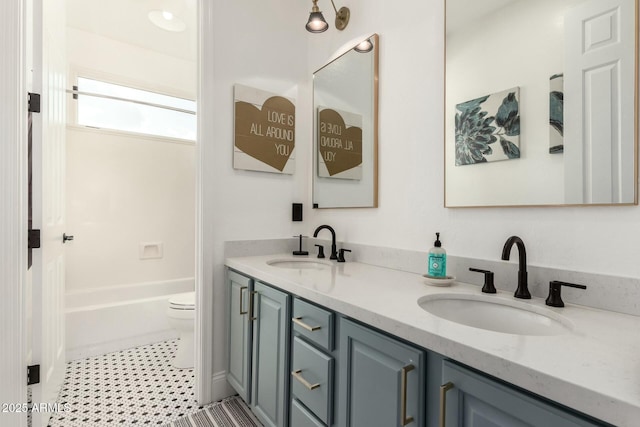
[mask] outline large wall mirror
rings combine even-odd
[[[638,0],[446,0],[445,187],[445,207],[503,206],[614,205],[637,204],[637,65],[638,31],[636,27]]]
[[[355,44],[344,53],[315,72],[313,76],[314,138],[313,183],[313,207],[319,208],[377,207],[377,154],[378,124],[378,35],[374,34]]]

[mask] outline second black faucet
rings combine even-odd
[[[516,236],[512,236],[507,239],[503,248],[501,259],[504,260],[509,260],[512,247],[514,244],[517,246],[519,254],[519,260],[518,283],[517,288],[514,294],[515,298],[527,299],[531,299],[531,295],[528,289],[528,285],[526,261],[526,251],[524,243],[520,237]]]

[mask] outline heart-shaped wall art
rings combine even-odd
[[[351,116],[352,120],[359,121],[361,127],[355,126],[347,126],[341,114],[337,110],[326,108],[319,111],[318,128],[318,147],[321,158],[325,165],[330,177],[352,169],[362,164],[362,129],[361,124],[362,120],[361,116],[351,113],[342,113]],[[350,179],[360,179],[362,176],[349,176]]]
[[[235,146],[243,152],[257,160],[271,166],[279,171],[283,171],[295,147],[295,107],[292,102],[282,96],[273,96],[265,100],[260,109],[251,103],[239,100],[235,101]],[[263,170],[259,168],[255,170]]]

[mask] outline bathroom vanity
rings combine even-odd
[[[548,308],[539,297],[523,303],[530,312],[546,313],[561,329],[503,333],[450,321],[428,311],[424,302],[446,298],[462,299],[495,298],[490,304],[512,306],[513,293],[499,292],[493,296],[481,295],[480,287],[457,282],[446,288],[426,286],[421,275],[356,262],[338,263],[313,258],[269,255],[227,258],[228,314],[228,380],[266,426],[426,426],[491,425],[590,426],[603,425],[632,426],[640,417],[640,390],[637,384],[640,343],[637,332],[640,321],[632,316],[567,304],[565,308]]]

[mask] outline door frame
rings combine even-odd
[[[3,197],[0,213],[0,228],[2,236],[0,240],[0,281],[3,285],[3,296],[0,300],[0,340],[3,344],[0,354],[0,403],[24,403],[26,395],[27,344],[26,305],[25,291],[27,275],[27,134],[27,96],[25,55],[27,31],[26,0],[5,0],[0,3],[0,46],[4,64],[13,64],[0,72],[0,131],[4,140],[15,142],[0,144],[0,191]],[[210,208],[206,203],[209,183],[202,182],[202,171],[212,154],[213,144],[206,148],[203,141],[214,141],[214,132],[211,121],[198,120],[198,130],[196,156],[196,234],[195,287],[196,292],[195,361],[196,373],[195,396],[200,404],[210,403],[214,395],[214,385],[225,378],[213,378],[213,251],[210,241],[211,230],[205,227],[204,219]],[[213,113],[213,101],[209,95],[213,92],[213,59],[211,53],[213,46],[213,3],[205,0],[198,0],[198,81],[197,100],[199,118]],[[0,427],[27,427],[26,413],[4,413],[0,418]]]
[[[0,280],[3,290],[3,296],[0,300],[0,341],[4,350],[0,352],[0,376],[2,384],[0,391],[0,403],[25,403],[27,392],[26,378],[27,356],[25,289],[27,273],[27,159],[27,104],[25,55],[26,19],[26,0],[0,1],[0,47],[4,64],[11,64],[0,72],[0,122],[3,142],[0,146],[0,193],[3,197],[0,213]],[[25,427],[27,423],[26,413],[3,413],[0,417],[0,427],[11,426]]]
[[[201,405],[209,403],[219,394],[214,391],[215,378],[213,372],[213,337],[214,333],[213,298],[213,256],[210,226],[205,221],[210,208],[207,204],[210,183],[203,181],[203,170],[212,163],[210,160],[215,136],[211,120],[202,120],[201,117],[213,117],[213,55],[208,53],[213,51],[213,40],[214,1],[198,0],[197,5],[198,37],[197,117],[196,158],[196,212],[195,289],[196,293],[195,346],[195,397]],[[210,143],[206,147],[205,142]]]

